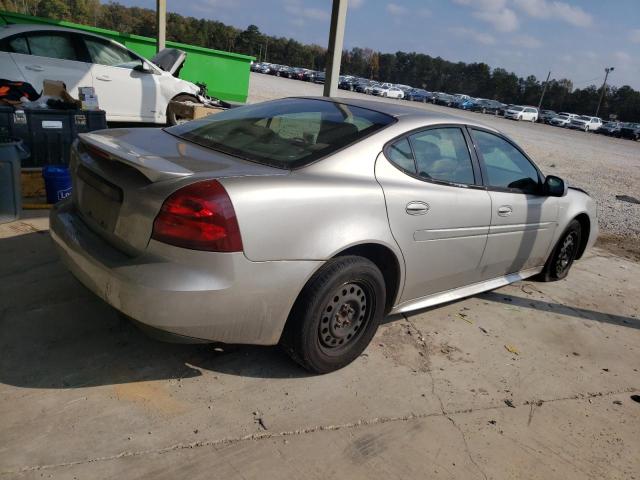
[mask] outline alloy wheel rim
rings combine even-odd
[[[566,271],[570,265],[573,259],[576,249],[576,245],[577,237],[575,232],[572,232],[566,236],[562,244],[556,263],[556,274],[560,275]]]
[[[373,304],[371,290],[367,285],[361,282],[347,282],[336,289],[324,306],[318,328],[318,340],[323,351],[328,354],[338,354],[351,345],[360,337],[371,317],[373,310]]]

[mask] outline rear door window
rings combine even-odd
[[[27,35],[28,46],[31,54],[32,55],[63,60],[79,60],[75,47],[72,36],[66,33],[50,32],[45,33],[35,33]]]
[[[471,158],[467,144],[461,129],[454,127],[450,128],[434,128],[409,136],[415,157],[418,175],[427,179],[463,184],[474,184],[475,180]]]

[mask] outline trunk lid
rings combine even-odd
[[[152,232],[153,222],[166,198],[177,189],[196,181],[229,177],[272,175],[287,175],[288,171],[235,158],[185,141],[158,129],[114,129],[79,135],[81,141],[74,147],[72,164],[73,182],[73,201],[80,216],[97,233],[117,248],[131,255],[138,255],[146,248]]]

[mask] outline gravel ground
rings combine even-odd
[[[537,163],[545,174],[555,174],[568,181],[570,185],[581,187],[595,197],[598,207],[598,215],[601,232],[607,235],[626,239],[627,248],[640,248],[640,205],[617,200],[615,195],[626,195],[640,199],[640,143],[538,124],[511,121],[503,118],[469,112],[428,104],[414,103],[415,106],[430,111],[438,111],[470,118],[503,131],[521,145]],[[257,102],[281,97],[301,95],[322,95],[322,86],[301,81],[278,78],[273,76],[251,73],[249,102]],[[340,90],[340,97],[362,97],[362,94]],[[391,99],[377,99],[381,101],[398,102]]]

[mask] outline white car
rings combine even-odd
[[[187,55],[177,50],[171,49],[162,50],[151,62],[147,60],[118,43],[100,36],[61,27],[38,25],[8,25],[0,27],[0,77],[10,80],[28,82],[37,91],[42,91],[44,79],[63,81],[72,97],[78,98],[78,87],[93,86],[97,95],[100,108],[106,111],[107,120],[114,121],[161,123],[175,123],[180,119],[169,108],[169,101],[191,99],[197,102],[200,88],[194,84],[176,77]]]
[[[554,117],[549,121],[549,124],[554,126],[565,127],[569,126],[569,125],[573,119],[578,117],[579,115],[565,112],[560,112]]]
[[[567,126],[572,129],[582,130],[586,132],[599,130],[603,123],[599,117],[583,116],[578,116],[573,118]]]
[[[517,120],[523,120],[527,121],[536,122],[538,119],[539,114],[537,108],[533,107],[523,106],[510,106],[505,112],[504,117],[507,118]]]
[[[399,88],[393,86],[387,87],[381,85],[376,87],[372,90],[372,94],[378,96],[401,99],[404,98],[404,91]]]

